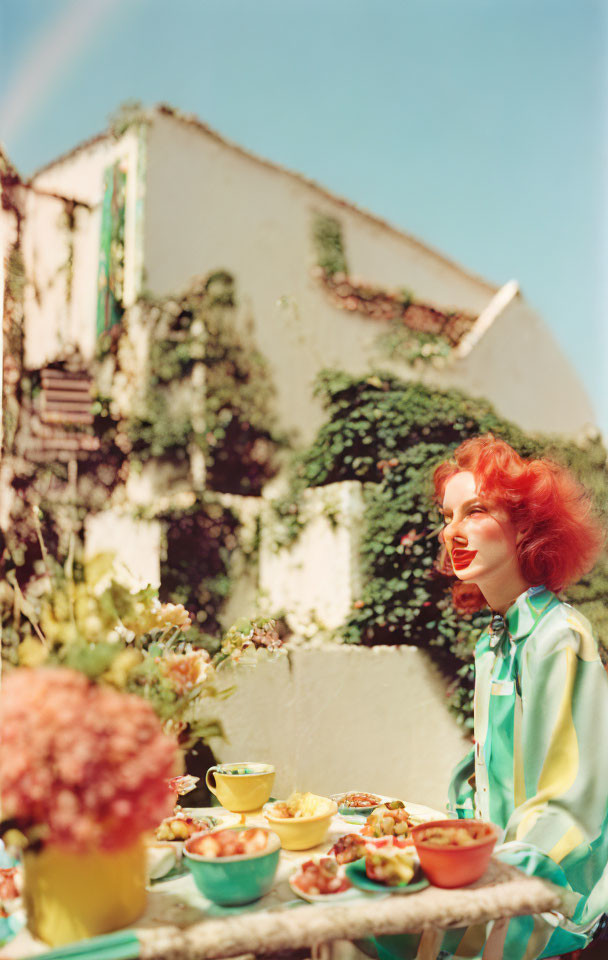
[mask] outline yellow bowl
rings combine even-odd
[[[327,798],[315,797],[325,803],[322,812],[318,813],[313,816],[288,818],[272,816],[273,804],[267,804],[264,808],[264,814],[270,825],[280,838],[282,848],[288,850],[303,850],[312,848],[323,842],[327,834],[332,818],[337,812],[337,804]]]

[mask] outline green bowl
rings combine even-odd
[[[183,856],[198,889],[207,899],[221,906],[238,906],[257,900],[269,892],[272,887],[278,865],[281,844],[277,834],[267,828],[261,828],[268,836],[267,848],[258,853],[215,858],[205,857],[188,851],[188,845],[195,839],[196,834],[184,844]],[[236,827],[228,829],[242,830],[247,828]]]

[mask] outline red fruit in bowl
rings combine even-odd
[[[200,856],[212,857],[216,857],[220,855],[220,844],[214,835],[194,837],[189,844],[190,851]]]

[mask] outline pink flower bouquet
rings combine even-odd
[[[143,832],[153,828],[172,811],[175,796],[167,783],[176,772],[176,742],[163,733],[161,723],[151,706],[141,698],[90,682],[84,674],[70,669],[52,668],[18,669],[10,673],[3,682],[0,721],[2,732],[0,755],[3,818],[27,835],[75,851],[99,848],[113,851],[127,847]]]

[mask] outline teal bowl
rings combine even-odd
[[[197,835],[190,838],[184,846],[183,855],[199,891],[209,900],[221,906],[236,906],[249,903],[262,897],[269,892],[273,884],[278,865],[281,844],[277,834],[267,828],[261,828],[268,836],[267,847],[258,853],[214,858],[202,856],[188,851],[188,847]],[[229,829],[240,830],[247,828],[236,827]]]

